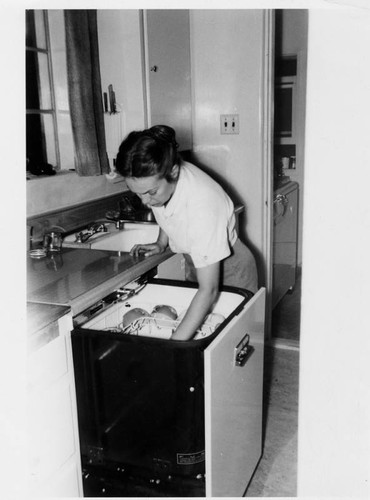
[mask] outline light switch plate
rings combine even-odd
[[[239,134],[239,114],[224,114],[220,115],[220,130],[221,134]]]

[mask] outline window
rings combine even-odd
[[[296,77],[282,77],[278,79],[275,88],[275,135],[279,138],[286,138],[292,140],[294,143],[295,121],[294,111],[295,107],[295,97]]]
[[[275,86],[275,115],[274,119],[275,143],[284,144],[295,144],[296,112],[296,85],[297,63],[297,59],[294,55],[293,57],[284,57],[276,59],[275,72],[276,77]]]
[[[30,178],[34,175],[52,173],[50,166],[56,171],[74,168],[74,149],[68,99],[67,74],[63,10],[44,11],[40,10],[27,10],[26,15],[26,135],[27,177]]]

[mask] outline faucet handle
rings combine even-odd
[[[104,223],[100,223],[94,222],[87,227],[87,231],[90,232],[94,233],[99,232],[107,232],[107,229]]]
[[[119,203],[119,208],[121,212],[133,212],[135,209],[129,196],[127,195],[123,195],[122,199]]]

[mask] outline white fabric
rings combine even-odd
[[[232,201],[219,184],[197,167],[189,163],[185,162],[181,165],[179,177],[175,191],[167,205],[162,207],[152,207],[156,220],[159,225],[169,237],[169,246],[173,252],[189,254],[192,258],[196,269],[221,261],[230,255],[230,249],[234,244],[237,238],[235,223],[234,206]]]

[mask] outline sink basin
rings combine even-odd
[[[107,233],[105,233],[103,237],[90,241],[90,249],[129,252],[134,245],[140,243],[142,244],[155,242],[157,239],[159,231],[159,226],[156,224],[152,224],[126,223],[123,230],[117,230]]]
[[[135,223],[124,223],[124,230],[118,230],[112,222],[105,225],[108,229],[108,232],[99,232],[93,235],[84,243],[78,243],[74,240],[76,239],[75,234],[71,234],[64,238],[63,243],[64,247],[80,248],[102,250],[129,252],[134,245],[141,242],[142,244],[155,242],[157,239],[159,231],[159,227],[157,224]]]

